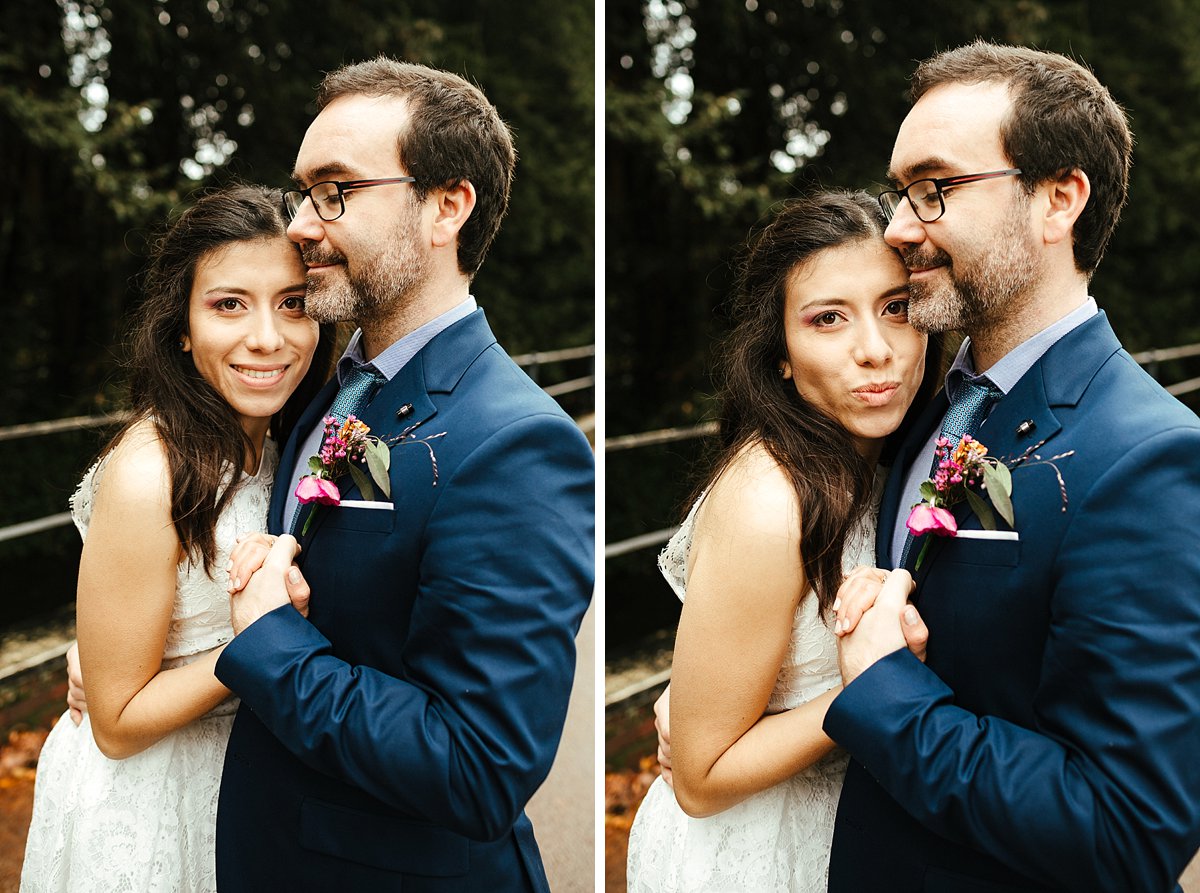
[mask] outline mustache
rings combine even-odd
[[[949,266],[952,262],[950,256],[938,248],[930,252],[923,253],[918,249],[914,248],[906,250],[901,250],[901,256],[907,268],[911,269],[945,265]]]
[[[341,263],[345,263],[345,257],[336,251],[323,251],[314,248],[312,249],[301,249],[302,260],[306,266],[320,265]]]

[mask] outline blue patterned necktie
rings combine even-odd
[[[959,384],[942,424],[940,435],[956,445],[966,435],[974,436],[986,417],[992,405],[1003,393],[984,377],[973,381],[964,378]]]
[[[938,439],[945,437],[955,447],[965,435],[974,436],[984,421],[992,405],[1004,394],[984,376],[973,381],[965,377],[960,381],[943,421]],[[904,566],[915,538],[909,533],[902,551],[900,566]],[[937,468],[936,452],[931,469],[931,477]]]
[[[365,367],[354,366],[346,375],[327,415],[336,417],[339,423],[344,423],[349,415],[353,415],[357,418],[358,414],[367,403],[375,388],[387,379],[380,373]],[[289,529],[294,532],[304,504],[297,504]]]
[[[385,380],[381,374],[369,368],[354,366],[346,375],[328,413],[344,423],[348,415],[358,415],[377,385]]]

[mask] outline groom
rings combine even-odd
[[[910,268],[910,320],[925,331],[962,330],[969,336],[947,378],[947,387],[897,456],[879,520],[878,563],[915,571],[914,601],[930,631],[926,664],[909,653],[897,620],[909,588],[907,573],[894,573],[840,651],[846,687],[828,710],[824,729],[853,756],[838,809],[828,888],[835,893],[867,891],[1169,891],[1200,843],[1200,422],[1136,366],[1087,291],[1125,200],[1132,141],[1125,115],[1089,71],[1060,55],[976,42],[921,63],[912,79],[913,107],[900,128],[890,163],[897,189],[881,199],[891,218],[886,236]],[[960,535],[934,540],[916,571],[922,540],[910,544],[904,520],[932,466],[934,439],[962,420],[989,452],[1013,465],[1014,530],[990,535],[964,504],[956,510]]]
[[[507,206],[515,156],[508,129],[480,91],[454,74],[380,58],[332,72],[318,89],[319,110],[295,159],[296,190],[286,195],[291,237],[300,245],[308,270],[307,312],[320,321],[353,320],[359,327],[329,384],[301,419],[282,453],[270,515],[272,533],[295,532],[303,549],[298,560],[311,595],[307,620],[289,604],[285,583],[295,546],[283,536],[233,603],[235,637],[219,660],[216,675],[242,699],[227,751],[218,815],[217,868],[221,893],[272,890],[434,891],[548,891],[548,886],[524,806],[549,771],[563,726],[573,677],[575,635],[590,599],[593,576],[594,475],[591,448],[574,423],[503,353],[469,290]],[[343,505],[299,507],[292,491],[320,446],[323,416],[354,414],[391,445],[390,495],[360,493],[343,480]]]

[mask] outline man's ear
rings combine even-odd
[[[1071,238],[1075,223],[1085,207],[1090,196],[1090,181],[1086,173],[1078,169],[1072,169],[1044,186],[1047,191],[1045,210],[1043,221],[1043,237],[1046,244],[1055,244]]]
[[[462,180],[450,187],[437,190],[431,195],[435,203],[432,231],[432,242],[435,247],[452,247],[456,245],[459,232],[473,211],[476,201],[476,192],[469,180]]]

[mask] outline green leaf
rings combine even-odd
[[[390,451],[379,439],[368,442],[365,451],[366,463],[371,476],[387,498],[391,499],[389,470],[390,466]]]
[[[924,480],[920,486],[920,494],[925,500],[931,504],[935,502],[937,495],[937,489],[931,480]]]
[[[321,477],[325,467],[318,456],[311,456],[308,461],[308,467],[311,474]]]
[[[349,466],[349,471],[352,478],[359,489],[367,500],[374,500],[374,490],[367,476],[357,464],[351,463]]]
[[[1002,462],[998,461],[993,465],[989,464],[997,478],[1002,482],[1002,486],[1003,492],[1011,498],[1012,490],[1011,470]]]
[[[984,465],[983,472],[988,494],[995,508],[1008,524],[1010,528],[1015,528],[1013,507],[1010,496],[1011,492],[1011,477],[1007,468],[1001,465],[1005,469],[1003,473],[998,472],[994,466]]]
[[[979,518],[984,529],[991,530],[996,530],[997,528],[994,515],[987,503],[980,495],[971,489],[967,489],[966,492],[968,502],[972,510]]]

